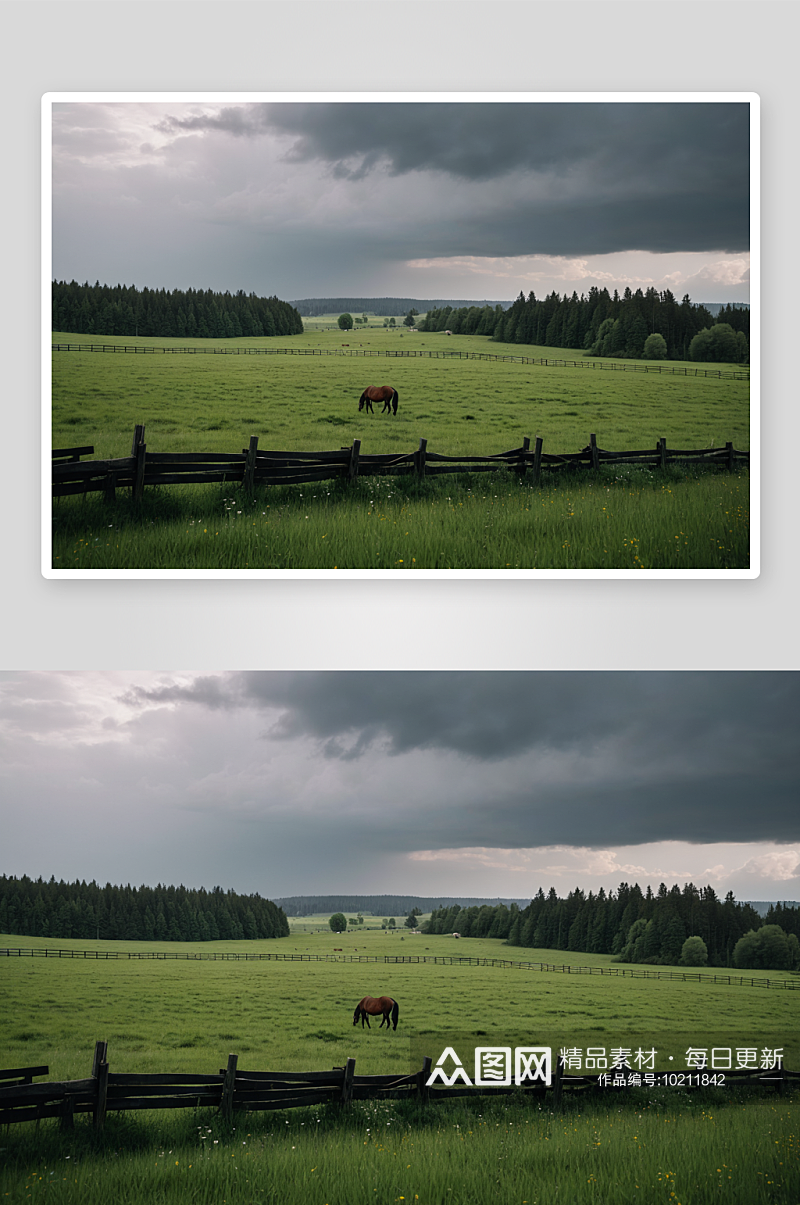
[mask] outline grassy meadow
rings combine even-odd
[[[238,1116],[226,1127],[212,1110],[111,1115],[101,1136],[81,1117],[72,1133],[61,1132],[55,1122],[9,1127],[1,1139],[0,1196],[4,1201],[125,1202],[179,1201],[352,1205],[368,1202],[604,1202],[797,1202],[798,1095],[651,1088],[564,1101],[558,1113],[551,1103],[504,1098],[457,1101],[419,1111],[408,1102],[356,1102],[346,1110],[332,1107]],[[406,964],[3,960],[0,997],[4,1025],[0,1042],[0,1067],[49,1063],[51,1079],[86,1076],[96,1039],[108,1040],[111,1071],[216,1071],[234,1051],[243,1070],[325,1070],[355,1056],[358,1074],[408,1071],[411,1044],[427,1043],[434,1058],[452,1041],[478,1045],[556,1042],[579,1046],[653,1043],[657,1049],[676,1040],[676,1024],[696,1042],[738,1045],[766,1041],[798,1050],[800,1008],[795,992],[705,984],[591,978],[485,967]],[[490,939],[455,942],[450,938],[368,932],[349,935],[298,933],[274,942],[159,944],[157,948],[207,952],[217,949],[310,952],[453,954],[551,961],[575,965],[608,964],[605,956],[515,949]],[[401,1002],[398,1032],[352,1027],[354,1003],[364,994],[392,994]],[[0,945],[91,948],[94,943],[1,936]],[[100,948],[153,949],[145,943],[100,943]]]
[[[111,508],[98,497],[58,499],[53,510],[53,566],[68,569],[156,568],[219,569],[479,569],[554,568],[625,569],[746,568],[749,563],[749,481],[747,473],[608,469],[599,475],[546,476],[536,489],[514,476],[460,475],[421,482],[396,478],[364,478],[353,487],[327,481],[311,486],[261,488],[250,502],[234,487],[148,487],[142,507],[121,496]],[[332,450],[360,438],[363,453],[413,451],[424,437],[431,452],[462,454],[498,453],[541,435],[545,452],[579,451],[594,431],[603,449],[653,447],[662,435],[672,447],[749,446],[749,382],[461,360],[270,356],[143,356],[53,352],[53,446],[93,445],[98,458],[129,455],[134,424],[144,423],[149,451],[241,451],[254,433],[263,449]],[[375,327],[345,333],[311,327],[284,345],[356,350],[456,350],[579,358],[574,351],[499,345],[482,338],[402,333]],[[401,398],[397,416],[358,414],[357,399],[370,383],[393,384]],[[117,338],[53,333],[54,342],[124,342]],[[221,345],[276,345],[277,341],[232,340]],[[192,341],[123,340],[159,346]]]

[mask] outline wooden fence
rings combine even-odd
[[[544,454],[542,437],[537,437],[532,451],[530,437],[525,437],[521,446],[498,454],[449,456],[427,450],[427,439],[420,439],[418,449],[409,453],[361,454],[361,441],[354,438],[353,445],[330,451],[260,451],[256,435],[241,453],[147,453],[144,424],[135,426],[130,457],[85,461],[80,458],[94,454],[93,446],[52,450],[52,491],[54,497],[102,491],[108,500],[114,500],[117,488],[130,488],[134,501],[141,501],[145,486],[228,483],[241,486],[249,494],[262,485],[304,484],[324,480],[352,481],[365,476],[414,476],[419,479],[446,474],[511,470],[523,476],[530,471],[532,484],[539,484],[543,472],[584,467],[596,470],[609,465],[631,465],[664,469],[670,464],[714,464],[732,471],[738,463],[749,465],[749,452],[736,450],[730,441],[722,448],[683,450],[668,448],[666,438],[658,439],[655,448],[615,452],[599,449],[595,434],[590,434],[590,443],[578,453]]]
[[[744,977],[722,972],[711,974],[695,971],[675,971],[647,969],[633,966],[582,966],[463,956],[385,955],[281,953],[238,951],[223,952],[151,951],[49,949],[45,947],[0,947],[0,957],[42,957],[54,959],[137,960],[332,962],[349,963],[461,965],[492,967],[574,975],[594,975],[641,979],[712,983],[718,985],[759,987],[800,991],[800,979],[780,979]]]
[[[743,380],[750,380],[749,366],[733,370],[715,370],[658,364],[623,363],[610,360],[573,360],[460,351],[367,349],[350,349],[346,344],[339,348],[206,347],[97,344],[51,344],[53,351],[125,354],[254,355],[344,356],[349,357],[419,358],[477,360],[554,367],[567,367],[605,371],[624,371],[664,375]]]
[[[238,1055],[228,1055],[227,1065],[216,1074],[110,1073],[107,1041],[98,1041],[95,1046],[90,1076],[81,1080],[34,1083],[34,1078],[48,1074],[48,1066],[0,1070],[0,1125],[58,1117],[63,1128],[71,1128],[76,1114],[91,1114],[95,1128],[102,1128],[108,1112],[190,1108],[214,1108],[228,1120],[238,1111],[255,1112],[332,1104],[346,1105],[355,1100],[413,1099],[423,1105],[457,1097],[520,1094],[540,1099],[549,1091],[553,1105],[558,1106],[562,1091],[607,1087],[605,1076],[564,1075],[563,1060],[558,1055],[550,1088],[539,1082],[523,1086],[427,1087],[433,1060],[425,1056],[421,1069],[408,1075],[396,1074],[356,1076],[354,1057],[330,1071],[290,1072],[263,1072],[238,1069]],[[783,1091],[800,1079],[800,1073],[788,1072],[780,1065],[772,1070],[725,1071],[726,1083],[731,1076],[742,1086],[767,1087]],[[690,1079],[686,1087],[700,1087]]]

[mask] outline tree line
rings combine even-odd
[[[622,883],[616,893],[600,888],[597,894],[576,889],[561,899],[552,887],[546,896],[541,888],[529,905],[521,910],[516,904],[462,908],[457,905],[436,909],[423,927],[429,934],[459,933],[461,937],[486,937],[503,939],[512,946],[615,955],[621,961],[674,965],[679,964],[686,939],[697,936],[705,943],[708,965],[726,967],[764,965],[734,956],[739,940],[768,926],[778,926],[787,938],[787,950],[793,951],[800,936],[800,909],[774,904],[763,919],[749,904],[737,902],[730,891],[722,901],[710,886],[699,888],[690,883],[682,888],[675,884],[669,891],[662,882],[657,892]],[[749,942],[748,949],[762,948],[757,938]],[[782,965],[790,969],[793,956],[790,952]]]
[[[670,290],[625,288],[622,294],[592,287],[587,294],[559,295],[555,290],[541,300],[531,291],[526,299],[522,291],[509,309],[488,305],[447,306],[429,310],[418,329],[429,332],[484,335],[499,343],[575,349],[592,356],[630,358],[643,358],[649,337],[657,334],[661,339],[651,342],[647,355],[651,358],[741,363],[749,359],[750,309],[727,304],[714,317],[704,305],[692,303],[687,293],[679,304]]]
[[[159,941],[201,941],[255,939],[289,936],[289,926],[284,912],[272,902],[257,894],[241,895],[217,886],[210,891],[171,886],[99,886],[95,881],[66,883],[62,881],[11,877],[0,876],[0,932],[40,937],[91,939]]]
[[[277,898],[276,902],[288,916],[299,917],[341,912],[353,915],[368,913],[376,917],[405,916],[414,911],[416,915],[442,908],[489,904],[493,906],[501,902],[500,898],[489,900],[478,897],[425,897],[385,894],[381,895],[301,895]],[[512,902],[506,898],[505,903]],[[525,901],[514,901],[518,904]]]
[[[52,330],[72,333],[169,338],[226,338],[283,336],[303,333],[302,319],[295,308],[274,296],[260,297],[240,290],[236,293],[193,290],[138,289],[134,286],[89,284],[73,282],[52,282]]]
[[[357,313],[399,317],[405,316],[412,307],[419,313],[432,308],[470,306],[473,302],[458,300],[423,300],[411,298],[388,298],[340,297],[338,298],[316,298],[296,300],[292,303],[303,317],[311,317],[348,311]]]

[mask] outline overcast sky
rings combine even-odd
[[[467,103],[367,102],[355,103],[151,102],[140,101],[53,104],[53,276],[59,279],[168,288],[242,289],[289,300],[320,296],[384,296],[510,300],[520,292],[586,292],[592,286],[670,289],[695,301],[749,301],[749,106],[742,103]]]
[[[800,810],[797,806],[799,674],[795,673],[542,673],[308,672],[223,673],[11,672],[0,674],[1,873],[118,883],[216,886],[265,895],[386,892],[529,898],[539,889],[615,888],[622,882],[711,885],[740,899],[800,899]]]

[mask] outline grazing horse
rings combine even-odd
[[[376,401],[383,402],[383,408],[382,413],[397,413],[399,396],[398,391],[389,385],[381,387],[369,387],[363,392],[359,401],[359,412],[366,407],[366,411],[374,414],[372,403]]]
[[[396,1030],[399,1012],[399,1004],[391,998],[387,997],[373,998],[368,996],[359,1001],[355,1009],[353,1024],[356,1026],[360,1017],[363,1029],[365,1020],[367,1027],[370,1027],[369,1016],[382,1015],[381,1028],[385,1024],[389,1029],[390,1023],[390,1015],[394,1030]]]

